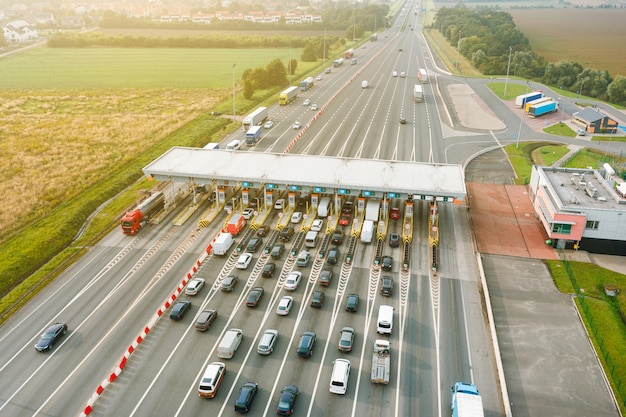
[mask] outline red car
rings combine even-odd
[[[400,218],[400,211],[399,209],[394,207],[393,209],[392,207],[390,214],[390,218],[395,220]]]
[[[351,220],[351,214],[349,213],[342,213],[340,217],[339,222],[340,225],[345,226],[349,225]]]

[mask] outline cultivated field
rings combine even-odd
[[[614,77],[618,75],[626,76],[626,53],[624,49],[624,41],[626,37],[626,9],[604,9],[568,8],[566,9],[532,9],[506,10],[511,14],[518,29],[523,32],[530,41],[533,49],[550,62],[565,60],[577,62],[586,67],[598,70],[607,70]]]
[[[22,224],[45,215],[53,207],[74,197],[108,176],[166,136],[197,116],[213,109],[218,102],[232,98],[233,63],[238,80],[245,69],[265,65],[274,58],[287,59],[289,51],[281,49],[245,50],[160,49],[117,49],[113,48],[53,49],[43,47],[0,61],[0,142],[0,239],[1,243]],[[239,95],[237,102],[238,115],[250,104]],[[301,64],[298,73],[313,66]]]

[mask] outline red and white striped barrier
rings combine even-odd
[[[185,286],[193,277],[198,271],[200,266],[212,251],[212,246],[219,233],[207,247],[181,281],[174,292],[170,296],[150,319],[148,323],[127,349],[119,363],[109,377],[102,381],[88,401],[86,407],[80,415],[85,417],[91,413],[96,402],[103,393],[109,384],[113,383],[122,372],[124,368],[131,356],[149,333],[152,327],[155,326],[158,320],[177,298],[180,294]]]

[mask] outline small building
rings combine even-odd
[[[592,134],[597,133],[595,134],[603,133],[612,134],[617,133],[618,127],[618,122],[605,115],[595,108],[588,107],[583,110],[573,114],[573,123],[579,126],[588,133]]]
[[[529,187],[529,192],[536,214],[553,246],[558,249],[581,249],[589,252],[616,255],[626,255],[626,199],[621,191],[625,187],[619,179],[613,178],[614,172],[608,163],[603,172],[592,169],[582,169],[533,166]]]
[[[2,27],[4,36],[8,44],[22,43],[38,39],[38,33],[36,28],[27,22],[23,20],[16,20],[8,23]]]

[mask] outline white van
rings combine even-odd
[[[377,324],[377,333],[382,334],[387,334],[391,335],[393,327],[393,321],[394,307],[386,305],[380,305],[379,310]]]
[[[327,217],[329,214],[330,198],[328,197],[323,197],[320,201],[318,205],[317,212],[317,217]]]
[[[347,389],[351,365],[350,361],[345,359],[335,359],[329,389],[331,393],[340,394],[342,395],[346,393]]]
[[[213,362],[208,365],[203,375],[198,387],[198,396],[206,398],[213,398],[216,394],[223,379],[226,368],[225,364],[221,362]]]
[[[315,248],[317,244],[318,238],[318,232],[314,231],[309,231],[305,236],[305,246],[311,248]]]
[[[239,140],[232,140],[234,141],[229,142],[226,147],[225,149],[228,150],[239,150],[241,146],[241,141]]]
[[[232,358],[234,354],[239,346],[241,342],[243,337],[243,333],[241,329],[231,329],[226,332],[221,341],[217,349],[217,356],[221,358],[225,358],[227,359]]]
[[[215,240],[212,245],[214,255],[225,255],[231,247],[234,242],[234,240],[231,233],[221,233]]]
[[[374,224],[372,220],[365,220],[363,223],[361,231],[360,240],[364,243],[369,243],[372,241],[374,230]]]

